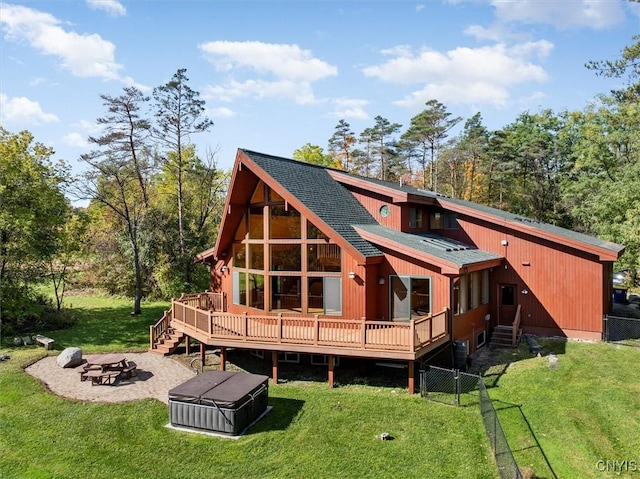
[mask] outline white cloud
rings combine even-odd
[[[87,5],[92,9],[101,10],[112,16],[121,16],[126,15],[126,10],[124,6],[119,2],[115,0],[86,0]]]
[[[333,99],[334,109],[330,114],[330,116],[343,119],[357,119],[366,120],[370,118],[365,109],[365,107],[370,103],[366,100],[358,99]]]
[[[582,0],[560,1],[520,0],[490,0],[496,11],[496,16],[499,21],[504,23],[511,22],[536,23],[549,24],[561,29],[579,28],[584,27],[599,29],[609,28],[623,21],[624,17],[623,2],[608,0]]]
[[[54,113],[47,113],[43,111],[39,103],[31,100],[25,97],[16,97],[10,98],[4,94],[0,94],[0,117],[3,123],[9,123],[19,125],[37,125],[43,123],[59,122],[59,118]]]
[[[236,116],[236,112],[228,108],[224,107],[218,107],[214,108],[208,108],[206,111],[207,115],[213,118],[228,118]]]
[[[363,68],[365,76],[377,78],[384,82],[401,85],[424,85],[419,89],[409,94],[395,104],[414,109],[421,107],[426,101],[435,98],[444,103],[459,104],[488,104],[496,106],[504,106],[510,100],[510,88],[529,82],[544,82],[547,78],[547,74],[543,67],[532,62],[530,57],[545,58],[553,48],[553,44],[543,41],[523,43],[510,47],[500,44],[476,48],[460,47],[443,53],[429,49],[414,53],[403,47],[384,51],[391,59],[379,65]]]
[[[88,135],[92,135],[94,136],[99,134],[103,131],[103,127],[95,121],[93,122],[83,119],[75,123],[71,124],[72,127],[79,129],[86,133]]]
[[[90,145],[88,141],[79,133],[73,132],[62,137],[62,142],[69,146],[80,148],[88,148]]]
[[[121,65],[117,64],[114,59],[115,47],[113,43],[104,40],[97,34],[82,35],[71,31],[66,31],[60,26],[60,22],[52,15],[22,6],[3,4],[0,8],[0,24],[2,24],[6,40],[15,41],[26,41],[34,48],[43,54],[58,58],[62,67],[68,70],[75,76],[87,78],[94,77],[110,80],[119,78],[118,71],[122,69]]]
[[[272,44],[254,41],[240,42],[214,41],[198,45],[200,49],[217,70],[227,72],[230,77],[226,84],[207,87],[207,94],[212,98],[223,101],[232,101],[242,97],[265,98],[281,98],[292,99],[299,104],[307,104],[315,102],[311,83],[337,74],[337,68],[314,57],[310,51],[302,49],[296,45],[284,44]],[[259,78],[247,78],[247,75],[254,76]]]
[[[230,80],[226,84],[210,86],[206,87],[203,97],[207,100],[232,102],[240,98],[248,97],[260,99],[272,98],[293,99],[298,105],[310,104],[315,102],[314,96],[310,85],[304,82],[299,83],[284,80],[276,81],[250,80],[239,82],[241,81]]]

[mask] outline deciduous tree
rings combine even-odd
[[[170,170],[175,181],[178,236],[183,279],[187,285],[191,282],[192,259],[188,253],[185,220],[185,172],[192,167],[193,154],[187,156],[185,150],[190,146],[190,135],[205,132],[213,126],[213,122],[205,116],[205,101],[200,98],[200,93],[190,88],[186,74],[186,69],[178,69],[170,81],[164,85],[154,89],[153,96],[155,103],[155,115],[157,124],[153,129],[155,138],[164,146],[161,156],[164,170]]]
[[[126,87],[123,94],[116,97],[101,95],[108,114],[104,117],[98,118],[97,122],[103,129],[103,135],[89,138],[89,142],[97,147],[89,153],[82,155],[81,159],[90,166],[76,185],[75,194],[78,198],[96,202],[116,215],[121,223],[121,228],[129,242],[131,259],[135,274],[135,288],[133,314],[140,314],[144,283],[143,233],[144,223],[149,207],[149,190],[154,167],[149,142],[150,125],[146,117],[145,106],[149,99],[134,87]]]

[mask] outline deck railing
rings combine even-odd
[[[297,344],[367,350],[368,349],[414,352],[434,341],[446,337],[448,333],[447,325],[448,309],[407,322],[354,320],[334,318],[275,316],[240,314],[230,314],[211,310],[202,299],[191,295],[172,301],[173,322],[211,338],[248,342],[263,342],[283,344]]]
[[[156,323],[150,326],[150,348],[153,349],[155,344],[156,344],[169,327],[172,317],[172,310],[166,310],[163,315],[161,319]]]
[[[181,296],[177,301],[205,310],[209,310],[221,312],[226,311],[225,302],[225,297],[224,293],[204,292],[206,293],[182,294]]]

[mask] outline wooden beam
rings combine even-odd
[[[185,350],[187,357],[190,353],[190,336],[187,335],[185,339],[185,344],[186,352]]]
[[[332,388],[334,387],[334,372],[335,360],[333,355],[328,355],[328,379],[329,387]]]
[[[415,363],[414,361],[409,361],[408,364],[408,384],[409,394],[414,394],[415,390],[415,373],[414,369]]]
[[[202,342],[200,342],[200,357],[202,370],[204,370],[205,363],[206,357],[206,344]]]
[[[220,370],[222,371],[226,371],[226,366],[227,352],[226,347],[221,347],[220,350]]]
[[[278,351],[274,350],[273,352],[272,350],[272,378],[273,384],[277,384],[278,380]]]

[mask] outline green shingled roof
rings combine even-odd
[[[344,186],[332,179],[325,168],[297,161],[255,152],[243,149],[242,151],[274,180],[293,195],[307,208],[321,219],[365,257],[381,256],[382,252],[373,245],[359,236],[352,225],[357,224],[377,224],[376,220],[356,199]]]
[[[493,216],[501,220],[505,220],[514,224],[523,224],[535,229],[549,233],[588,245],[593,246],[617,253],[621,252],[625,248],[618,244],[595,237],[557,226],[551,224],[538,221],[519,215],[495,208],[455,198],[410,186],[354,175],[344,172],[340,172],[350,176],[355,177],[373,184],[386,187],[390,189],[414,195],[437,200],[444,209],[447,209],[447,204],[459,205],[486,214]]]
[[[412,234],[403,232],[379,225],[357,225],[361,230],[417,251],[462,267],[503,258],[502,256],[488,252],[452,239],[433,234]]]
[[[242,151],[277,182],[297,198],[308,208],[366,257],[382,255],[379,249],[359,236],[352,225],[378,225],[378,223],[344,186],[330,176],[327,168],[280,157],[255,152],[243,149]],[[531,219],[505,211],[471,202],[454,198],[410,186],[355,175],[339,170],[335,171],[373,184],[420,197],[435,199],[446,210],[448,205],[457,205],[495,217],[504,226],[509,227],[510,222],[514,228],[520,224],[548,233],[619,254],[624,248],[623,246],[588,235]]]

